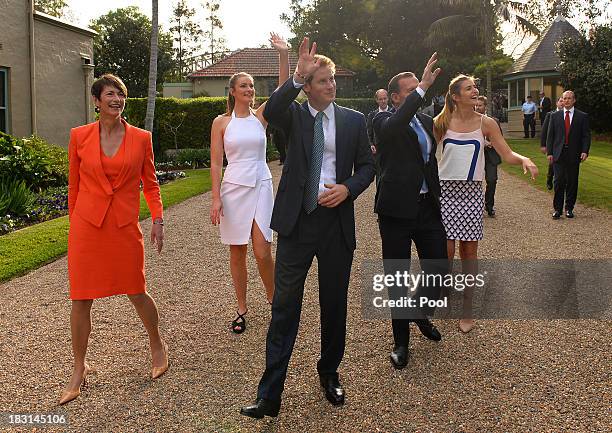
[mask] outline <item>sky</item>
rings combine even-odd
[[[227,42],[228,48],[232,50],[248,47],[258,47],[264,44],[268,45],[269,32],[274,31],[286,38],[293,36],[286,24],[282,23],[280,19],[281,12],[289,12],[289,0],[221,0],[220,15],[224,27],[222,32]],[[86,26],[91,20],[107,13],[112,10],[129,6],[138,6],[145,15],[151,17],[151,0],[67,0],[72,17],[81,25]],[[159,0],[159,22],[167,32],[169,23],[176,0]],[[201,26],[204,27],[204,0],[187,0],[188,5],[201,13],[195,13]]]
[[[287,25],[280,20],[281,13],[289,11],[290,0],[221,0],[220,15],[224,27],[222,33],[226,40],[227,47],[231,50],[249,47],[257,47],[268,44],[269,32],[274,31],[278,33],[286,39],[293,36]],[[91,20],[115,9],[130,6],[138,6],[145,15],[151,17],[151,0],[67,0],[70,9],[69,16],[81,25],[86,26]],[[526,49],[535,38],[531,37],[522,38],[512,33],[512,26],[507,25],[502,27],[505,37],[503,45],[504,52],[516,58]],[[178,0],[159,0],[159,21],[165,30],[169,29],[173,6]],[[205,10],[203,5],[206,0],[186,0],[190,7],[196,9],[196,18],[202,27],[204,27]],[[575,19],[569,19],[575,27],[579,28],[579,22]]]

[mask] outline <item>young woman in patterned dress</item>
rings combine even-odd
[[[447,236],[448,257],[451,264],[455,254],[455,242],[459,240],[459,254],[462,261],[463,274],[477,274],[477,257],[478,241],[483,238],[483,222],[484,200],[482,185],[484,177],[484,158],[485,136],[489,140],[504,162],[515,165],[522,165],[524,173],[529,171],[533,180],[538,173],[538,169],[530,159],[512,151],[503,137],[495,120],[474,111],[479,93],[472,76],[459,75],[450,82],[443,110],[434,120],[434,134],[442,150],[442,157],[439,164],[439,175],[441,187],[441,213]],[[472,301],[472,289],[465,288],[464,293],[463,317],[459,322],[459,327],[465,334],[475,326],[471,311]]]

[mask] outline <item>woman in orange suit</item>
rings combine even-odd
[[[159,317],[155,301],[146,293],[144,270],[144,245],[142,232],[138,223],[141,180],[145,198],[152,215],[151,239],[160,253],[163,245],[163,210],[159,186],[156,178],[150,133],[128,124],[121,118],[128,90],[118,77],[106,73],[92,84],[91,92],[99,117],[98,122],[75,128],[71,132],[69,147],[69,209],[70,227],[68,241],[68,267],[70,284],[72,345],[74,357],[74,370],[69,384],[61,395],[60,404],[67,403],[80,395],[80,388],[88,373],[94,373],[85,360],[91,326],[91,307],[94,299],[123,294],[127,295],[138,313],[148,333],[152,358],[152,378],[156,379],[168,369],[168,355],[167,346],[160,336],[158,325]]]

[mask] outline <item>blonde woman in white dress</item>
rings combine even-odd
[[[264,103],[254,111],[255,90],[253,78],[247,73],[239,71],[230,78],[226,113],[216,118],[213,122],[211,133],[211,161],[212,203],[210,211],[211,223],[220,226],[221,242],[230,246],[230,268],[237,299],[237,315],[230,326],[233,332],[239,334],[246,330],[247,298],[247,273],[246,260],[248,243],[251,238],[260,276],[265,287],[267,300],[271,304],[274,291],[274,263],[271,250],[272,234],[270,223],[273,207],[273,197],[272,176],[266,162],[266,133],[267,121],[263,118]],[[280,36],[272,32],[270,42],[279,54],[279,86],[289,78],[288,46]],[[224,152],[228,162],[222,181],[221,178]]]

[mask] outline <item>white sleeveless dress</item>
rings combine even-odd
[[[442,218],[446,233],[447,239],[467,241],[477,241],[483,239],[483,228],[484,196],[482,188],[482,184],[485,174],[484,168],[485,164],[484,155],[485,138],[482,132],[482,121],[481,127],[474,131],[464,133],[447,130],[441,140],[442,146],[442,155],[439,165],[439,175],[441,190],[441,197],[440,201]]]
[[[272,242],[273,235],[270,226],[273,207],[273,195],[272,176],[266,162],[266,136],[264,127],[258,118],[252,114],[245,118],[238,118],[232,111],[232,117],[225,130],[223,141],[225,154],[228,162],[221,185],[221,198],[223,206],[223,215],[220,220],[220,227],[221,243],[231,245],[247,245],[250,238],[253,221],[254,220],[267,241]]]

